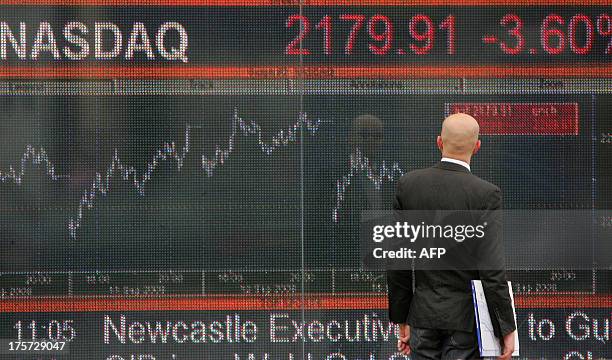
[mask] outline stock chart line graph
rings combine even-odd
[[[155,264],[146,246],[163,234],[171,241],[158,245],[196,255],[222,251],[218,245],[230,240],[240,244],[255,225],[258,229],[257,242],[274,237],[276,247],[299,244],[300,213],[306,214],[305,239],[310,242],[312,262],[324,261],[315,251],[322,239],[340,244],[349,243],[354,233],[351,226],[358,223],[360,211],[391,205],[393,183],[409,170],[430,165],[437,160],[437,149],[418,140],[433,137],[438,130],[437,121],[449,100],[435,97],[437,103],[429,107],[426,95],[406,101],[402,96],[381,95],[374,101],[363,101],[361,96],[310,97],[301,111],[287,98],[270,97],[261,105],[262,97],[224,97],[222,105],[216,97],[191,97],[180,107],[171,107],[172,98],[106,98],[94,101],[88,98],[48,99],[49,105],[62,111],[37,119],[38,114],[33,113],[5,121],[5,139],[14,138],[0,165],[0,189],[5,211],[13,212],[6,219],[7,238],[18,244],[23,254],[39,257],[84,254],[90,266],[99,266],[98,254],[118,255],[110,249],[124,245],[126,255],[141,256],[143,264]],[[591,140],[585,135],[580,137],[506,136],[488,137],[484,140],[490,151],[479,154],[476,172],[505,188],[508,207],[519,208],[537,201],[556,201],[563,207],[567,203],[591,202],[590,191],[570,192],[571,188],[587,189],[590,177],[577,176],[589,154],[580,149]],[[369,128],[358,123],[356,118],[369,112],[383,119],[382,138],[374,151]],[[90,119],[82,133],[73,119],[99,101],[118,110],[103,112],[99,119]],[[511,172],[505,172],[514,157],[507,154],[529,154],[530,165]],[[546,97],[511,98],[515,102],[544,103]],[[542,186],[539,179],[555,178],[560,190]],[[299,191],[304,191],[310,200],[301,208],[297,205]],[[466,98],[478,103],[492,101],[491,95]],[[41,98],[19,98],[25,108]],[[524,177],[533,183],[533,190],[525,194]],[[546,176],[534,177],[532,169],[536,164]],[[164,121],[151,123],[149,118],[162,113]],[[303,171],[299,168],[300,151],[305,153]],[[564,102],[581,103],[581,98],[569,97]],[[431,107],[441,112],[422,117]],[[305,177],[305,183],[302,187],[297,177]],[[330,261],[340,256],[330,252]],[[553,167],[561,161],[568,166]],[[37,131],[41,139],[33,143]]]
[[[107,196],[112,190],[112,182],[118,174],[120,179],[132,185],[139,197],[145,196],[147,183],[151,180],[161,164],[167,162],[173,163],[177,171],[182,171],[187,155],[192,151],[192,132],[203,127],[187,124],[184,131],[182,148],[175,141],[165,142],[155,151],[153,156],[146,164],[144,172],[139,172],[138,168],[127,164],[121,158],[116,148],[113,153],[112,159],[105,171],[95,173],[94,178],[90,185],[82,194],[75,214],[68,219],[67,228],[70,240],[78,240],[78,230],[82,225],[86,211],[93,209],[99,196]],[[310,119],[306,113],[302,112],[291,126],[278,132],[271,137],[267,137],[259,124],[253,121],[243,119],[239,114],[238,108],[234,108],[231,118],[230,133],[224,145],[216,144],[213,156],[198,153],[201,169],[209,178],[213,176],[217,168],[223,166],[236,149],[236,143],[239,137],[252,137],[256,139],[258,149],[267,156],[282,148],[299,142],[302,127],[309,136],[315,136],[319,131],[322,124],[331,122],[318,119]],[[384,161],[378,166],[373,166],[370,160],[357,148],[350,155],[348,172],[336,180],[335,205],[331,213],[333,223],[339,222],[339,212],[345,199],[345,195],[353,178],[359,174],[364,174],[378,191],[385,181],[393,182],[405,173],[397,161],[389,165]],[[10,165],[8,171],[0,171],[0,182],[11,182],[21,185],[28,166],[41,168],[52,181],[57,181],[70,178],[70,176],[57,174],[53,164],[44,148],[37,148],[28,144],[18,167]]]
[[[37,149],[30,145],[27,145],[20,162],[19,170],[15,170],[14,166],[10,166],[7,172],[0,171],[0,181],[3,182],[13,181],[20,186],[28,163],[30,163],[36,166],[44,166],[45,173],[54,181],[70,177],[69,176],[56,174],[55,167],[51,162],[44,148]]]
[[[395,181],[409,170],[429,166],[439,159],[438,149],[430,143],[439,130],[439,122],[448,101],[483,103],[500,101],[493,95],[461,96],[450,99],[438,95],[406,96],[379,95],[372,99],[360,95],[308,96],[302,108],[291,97],[255,95],[217,96],[188,96],[179,100],[175,97],[32,97],[6,98],[6,107],[15,106],[25,110],[19,116],[5,115],[1,131],[6,149],[0,160],[0,210],[5,211],[2,239],[12,247],[0,260],[7,265],[15,256],[24,260],[0,271],[6,272],[54,271],[60,274],[105,271],[121,274],[133,271],[190,271],[185,287],[167,287],[167,293],[202,292],[200,271],[283,269],[294,269],[302,250],[308,268],[352,269],[359,254],[354,241],[361,211],[377,209],[377,205],[390,206]],[[570,189],[586,189],[592,176],[584,164],[588,164],[590,133],[581,132],[579,136],[487,136],[484,140],[487,151],[479,153],[474,172],[501,185],[510,208],[520,208],[536,201],[557,201],[561,204],[591,202],[590,193]],[[575,281],[553,284],[561,291],[590,291],[595,287],[591,270],[577,272]],[[109,293],[104,284],[93,286],[76,278],[67,293]],[[352,275],[333,280],[337,291],[371,290],[373,284],[352,284]],[[546,273],[535,279],[520,272],[514,280],[523,287],[537,288],[537,283],[549,283]],[[510,102],[548,103],[549,98],[535,95],[509,97]],[[135,281],[119,276],[112,284],[157,282],[148,275],[132,275]],[[214,285],[213,275],[205,275],[206,292],[226,291],[226,284]],[[526,155],[527,165],[508,170],[517,156]],[[267,284],[269,274],[251,278],[248,283]],[[40,103],[54,110],[42,114],[32,110]],[[541,185],[539,179],[556,178],[554,188]],[[360,121],[363,114],[379,117],[380,123]],[[569,96],[562,102],[585,103],[583,97]],[[316,282],[309,291],[325,291],[326,287]],[[308,201],[299,205],[299,194],[303,191]],[[590,120],[580,105],[585,125]],[[124,292],[149,290],[126,288]],[[88,115],[95,108],[96,118]]]
[[[405,174],[405,170],[403,170],[398,162],[394,162],[388,166],[386,161],[382,161],[381,165],[377,168],[372,166],[369,159],[357,148],[350,156],[350,168],[349,173],[337,180],[336,193],[336,201],[332,216],[334,222],[339,222],[339,212],[344,201],[345,195],[351,183],[352,178],[361,173],[365,173],[369,181],[371,181],[378,192],[381,188],[382,184],[386,181],[391,182],[398,180],[401,176]]]

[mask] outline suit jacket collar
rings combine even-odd
[[[468,169],[461,165],[449,162],[443,161],[439,161],[434,167],[445,170],[456,171],[468,173],[471,173]]]

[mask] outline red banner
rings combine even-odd
[[[465,113],[474,117],[480,123],[480,134],[485,135],[530,135],[534,136],[547,135],[578,135],[579,129],[578,103],[453,103],[447,105],[447,112],[454,113]]]

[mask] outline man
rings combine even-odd
[[[516,327],[504,267],[503,251],[492,251],[486,261],[500,265],[496,267],[479,268],[476,263],[473,270],[415,270],[413,283],[413,272],[409,270],[387,270],[387,279],[389,290],[389,315],[392,322],[400,324],[400,338],[397,349],[404,354],[412,354],[412,360],[429,359],[480,359],[477,338],[470,280],[478,279],[482,281],[496,336],[502,339],[502,354],[500,360],[508,360],[514,350],[514,334]],[[395,210],[501,210],[501,192],[498,187],[470,173],[470,158],[480,149],[479,126],[474,117],[459,113],[447,117],[443,123],[441,133],[437,138],[437,145],[442,154],[441,162],[431,168],[416,170],[405,175],[398,181],[394,206]],[[483,245],[488,249],[503,249],[500,238],[493,238]]]
[[[342,175],[350,174],[350,184],[344,194],[343,205],[338,207],[336,233],[334,251],[327,254],[334,265],[342,267],[353,267],[359,261],[360,249],[354,244],[355,238],[359,236],[359,229],[362,211],[374,210],[391,209],[391,200],[394,193],[393,186],[384,184],[377,188],[364,168],[368,168],[374,173],[379,173],[384,142],[384,123],[379,117],[369,114],[361,114],[353,119],[351,132],[349,137],[350,151],[349,161],[346,163],[347,167],[342,169]],[[321,253],[319,248],[314,248],[313,256],[320,258]]]

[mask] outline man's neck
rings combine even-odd
[[[469,162],[470,159],[468,157],[467,161],[464,160],[457,157],[452,157],[445,155],[444,154],[441,160],[441,161],[454,163],[462,166],[466,168],[471,171],[470,165]]]
[[[461,155],[449,154],[442,152],[442,157],[444,158],[458,160],[466,163],[469,164],[471,163],[471,156]]]

